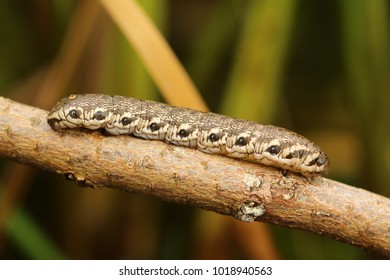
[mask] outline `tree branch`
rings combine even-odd
[[[147,141],[126,136],[106,136],[99,132],[69,131],[62,133],[54,132],[46,122],[47,111],[25,105],[0,97],[0,156],[52,172],[63,174],[69,179],[75,180],[81,185],[96,187],[109,187],[156,196],[168,201],[195,206],[222,214],[233,216],[243,221],[261,221],[323,234],[348,243],[372,250],[390,258],[390,199],[367,191],[324,178],[309,182],[306,178],[290,173],[285,177],[276,169],[225,157],[205,154],[195,150],[166,144],[158,141]]]

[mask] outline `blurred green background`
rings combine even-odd
[[[331,161],[330,178],[390,197],[390,183],[390,113],[389,2],[384,0],[311,0],[212,1],[208,0],[147,0],[139,2],[169,43],[212,111],[234,116],[282,126],[307,136],[326,151]],[[60,177],[1,159],[0,196],[0,259],[241,259],[264,258],[303,259],[366,259],[379,258],[374,254],[331,239],[302,231],[270,225],[249,229],[230,218],[186,206],[176,205],[143,195],[124,193],[109,189],[96,190],[79,188]],[[0,95],[48,110],[58,99],[70,93],[97,92],[163,101],[158,89],[132,47],[98,1],[26,0],[22,1],[0,1]]]

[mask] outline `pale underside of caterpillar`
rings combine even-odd
[[[48,123],[55,130],[79,128],[85,128],[93,130],[102,129],[113,135],[130,135],[152,140],[160,140],[172,144],[194,148],[209,154],[218,154],[280,168],[284,171],[289,170],[310,177],[327,173],[329,164],[327,156],[320,148],[304,137],[288,130],[276,126],[259,124],[255,122],[233,118],[209,112],[204,112],[171,106],[162,103],[119,96],[112,96],[100,94],[74,94],[60,100],[47,116]]]

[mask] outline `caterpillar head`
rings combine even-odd
[[[112,100],[111,96],[96,94],[72,94],[58,102],[49,113],[47,117],[48,124],[55,130],[84,127],[92,130],[102,128],[109,119],[111,114],[110,109],[112,105]]]

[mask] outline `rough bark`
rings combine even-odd
[[[259,221],[306,230],[319,234],[327,235],[350,244],[369,249],[390,258],[390,199],[367,191],[321,177],[311,181],[303,177],[290,173],[285,178],[278,169],[218,156],[205,154],[195,150],[166,144],[158,141],[147,141],[126,136],[108,136],[100,132],[68,131],[62,133],[54,132],[46,122],[47,111],[25,105],[0,97],[0,156],[63,175],[69,179],[77,181],[79,185],[97,187],[110,187],[132,192],[138,192],[159,197],[167,201],[190,205],[223,214],[233,216],[243,221]]]

